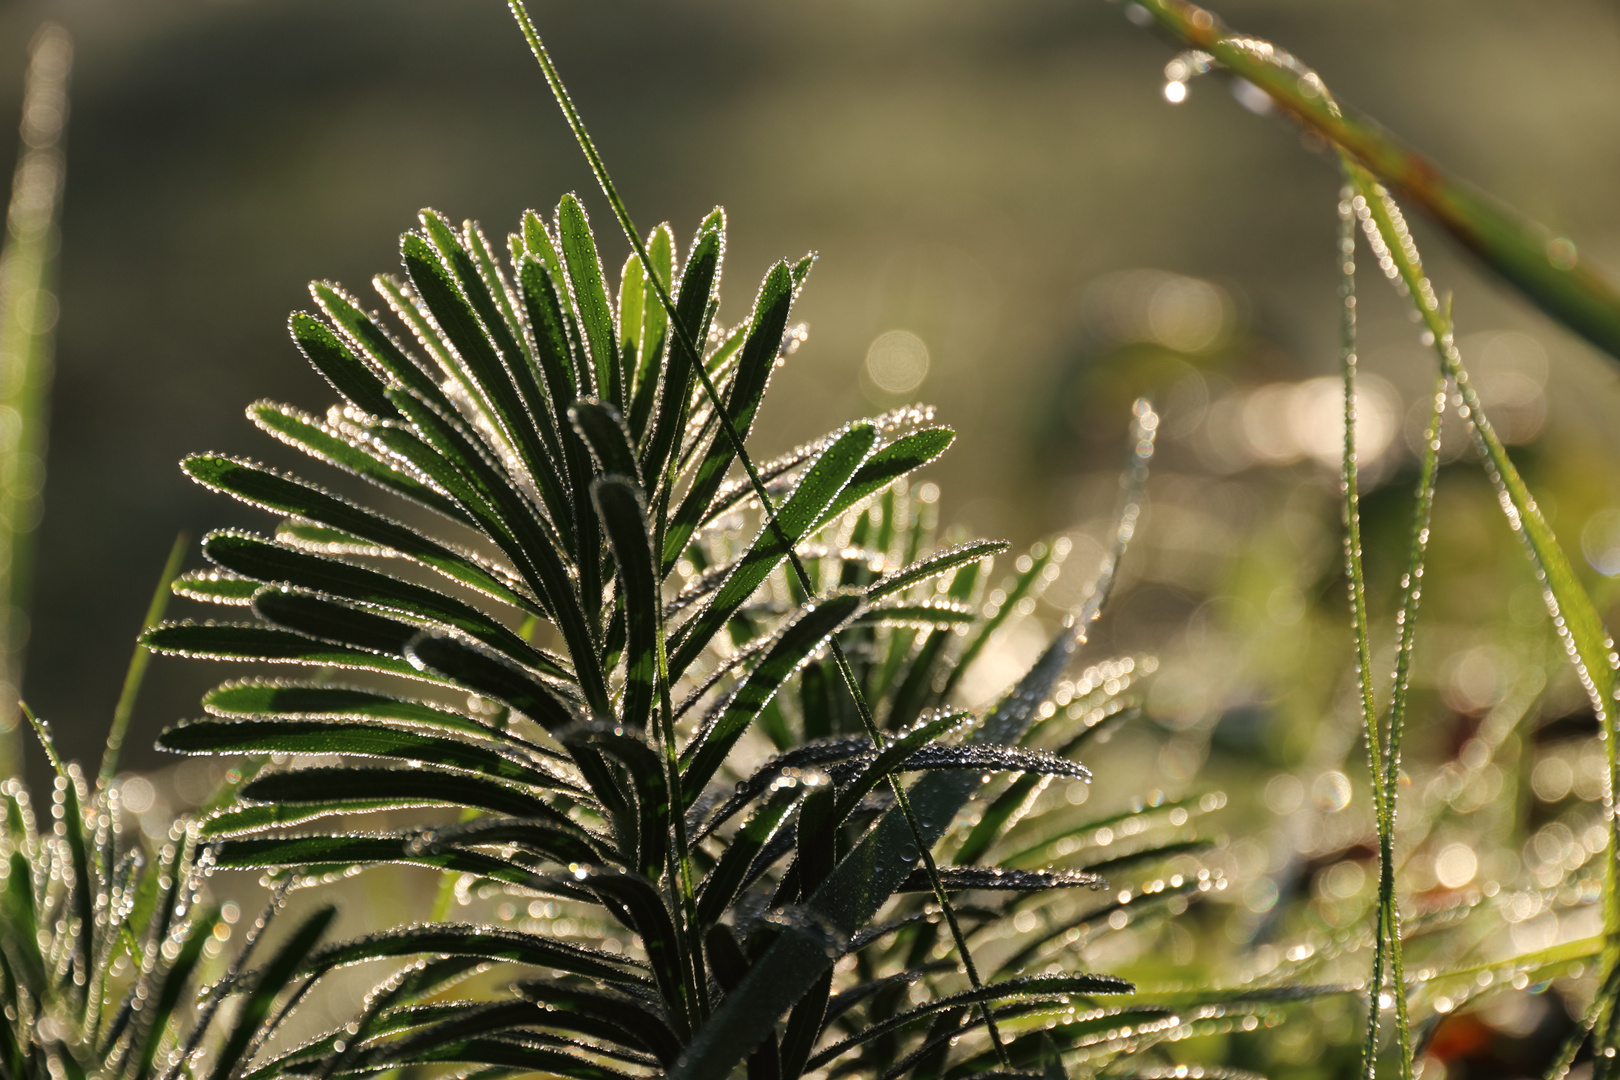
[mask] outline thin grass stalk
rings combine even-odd
[[[1307,129],[1316,133],[1424,210],[1488,266],[1553,317],[1612,356],[1620,359],[1620,288],[1602,272],[1580,258],[1575,244],[1481,191],[1448,174],[1368,118],[1333,105],[1319,78],[1269,42],[1234,33],[1209,11],[1184,0],[1135,0],[1163,29],[1265,92],[1277,108]]]
[[[522,0],[509,0],[509,5],[603,191],[667,313],[675,339],[684,350],[762,508],[763,515],[787,553],[787,557],[802,587],[813,592],[813,583],[776,516],[775,507],[702,360],[701,353],[677,317],[674,302],[655,271],[650,255],[540,38]],[[938,869],[903,787],[891,773],[886,779],[914,837],[936,899],[944,913],[964,969],[975,992],[984,988],[968,945],[938,873]],[[844,652],[835,637],[828,643],[836,666],[854,702],[866,733],[880,752],[886,743]],[[1001,1065],[1010,1068],[1010,1060],[988,1001],[979,1005],[989,1036]],[[667,694],[661,707],[667,708]]]
[[[1386,969],[1393,975],[1391,991],[1396,1013],[1400,1074],[1404,1080],[1411,1080],[1411,1041],[1398,926],[1399,913],[1395,895],[1393,838],[1394,820],[1393,792],[1386,787],[1386,756],[1375,697],[1359,513],[1359,484],[1356,433],[1356,309],[1354,244],[1355,219],[1350,187],[1343,190],[1339,206],[1339,251],[1341,270],[1341,363],[1344,386],[1344,442],[1341,484],[1345,522],[1345,561],[1356,648],[1356,672],[1379,842],[1380,880],[1375,920],[1374,957],[1369,989],[1369,1011],[1363,1053],[1363,1074],[1370,1080],[1376,1076],[1378,1042]]]
[[[1574,245],[1562,237],[1549,240],[1546,230],[1452,179],[1362,118],[1345,115],[1317,74],[1269,42],[1231,34],[1211,13],[1183,0],[1139,0],[1139,5],[1173,35],[1264,91],[1285,114],[1335,145],[1364,206],[1358,210],[1364,232],[1387,275],[1410,298],[1438,356],[1442,375],[1456,385],[1461,415],[1470,429],[1509,524],[1524,542],[1559,635],[1598,717],[1608,759],[1604,810],[1609,822],[1609,851],[1604,861],[1604,984],[1620,959],[1620,821],[1616,817],[1616,794],[1620,789],[1620,755],[1616,727],[1615,672],[1620,659],[1598,613],[1481,408],[1456,347],[1448,314],[1443,314],[1400,211],[1378,180],[1379,176],[1400,188],[1515,286],[1566,326],[1620,357],[1620,293],[1589,266],[1577,265]]]
[[[129,663],[123,685],[114,712],[97,780],[97,791],[105,790],[117,773],[122,745],[128,729],[151,656],[150,650],[138,641]],[[171,593],[171,584],[180,571],[189,541],[187,533],[178,534],[166,561],[144,619],[143,630],[155,626],[163,619]]]
[[[1485,468],[1511,526],[1526,545],[1556,629],[1599,720],[1606,754],[1607,779],[1603,808],[1609,824],[1609,854],[1604,860],[1604,925],[1606,942],[1602,966],[1606,979],[1620,957],[1620,869],[1614,853],[1620,852],[1620,819],[1616,815],[1615,791],[1620,788],[1620,748],[1617,743],[1614,671],[1620,660],[1597,612],[1488,419],[1469,380],[1447,318],[1443,315],[1402,215],[1388,193],[1368,171],[1352,165],[1350,173],[1364,207],[1363,229],[1380,257],[1388,259],[1432,339],[1443,372],[1457,388],[1461,413],[1484,459]],[[1597,1030],[1607,1030],[1600,1019]]]
[[[72,60],[72,41],[61,25],[45,23],[30,42],[21,121],[21,150],[13,181],[4,251],[0,253],[0,772],[17,773],[21,763],[17,707],[23,667],[32,556],[30,537],[39,516],[56,309],[53,292],[57,224],[64,169],[61,142],[67,114],[67,89]]]

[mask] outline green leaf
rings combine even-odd
[[[463,359],[455,374],[478,400],[506,445],[510,445],[553,517],[567,517],[568,505],[563,480],[553,456],[557,440],[522,342],[522,330],[508,301],[506,285],[477,225],[468,221],[461,237],[437,213],[425,212],[420,217],[429,241],[439,256],[438,270],[448,271],[450,280],[436,274],[431,260],[411,270],[414,281],[419,273],[433,278],[435,283],[423,296],[436,298],[435,317],[442,318],[442,309],[450,312],[450,325],[445,325]],[[457,414],[424,397],[428,409],[447,417]],[[497,447],[491,447],[496,459],[508,459]]]
[[[446,338],[453,345],[460,363],[452,365],[451,373],[484,410],[507,445],[521,457],[538,484],[543,478],[544,451],[532,436],[532,428],[511,373],[526,363],[515,341],[509,336],[469,255],[447,223],[436,212],[424,211],[420,216],[426,236],[409,232],[401,238],[401,255],[414,287]]]
[[[962,726],[969,715],[956,712],[942,712],[891,739],[860,773],[841,786],[831,820],[836,825],[845,821],[865,796],[893,772],[909,765],[909,760],[924,746]]]
[[[626,995],[554,980],[531,980],[518,983],[514,989],[526,999],[566,1013],[583,1015],[614,1026],[622,1041],[651,1051],[665,1067],[673,1064],[681,1049],[681,1043],[664,1018],[641,1002]]]
[[[444,679],[429,672],[420,671],[403,659],[360,649],[317,642],[302,634],[260,624],[165,622],[143,633],[139,641],[156,653],[202,659],[280,663],[371,671],[427,681],[443,683]]]
[[[655,879],[663,868],[669,840],[669,797],[663,761],[636,731],[598,722],[583,722],[557,732],[556,737],[569,749],[601,803],[620,812],[620,836],[635,838],[636,865],[647,877]],[[625,803],[618,793],[621,789],[620,776],[626,778],[635,795],[633,803]],[[622,767],[616,774],[605,767],[608,759]],[[637,816],[633,823],[628,819],[632,805]]]
[[[437,489],[386,460],[374,445],[339,431],[292,407],[261,400],[248,408],[248,416],[262,431],[320,461],[367,480],[381,488],[430,508],[453,520],[472,525],[474,521],[460,505]],[[398,412],[384,395],[391,416]]]
[[[668,317],[653,283],[647,280],[639,258],[633,254],[627,262],[621,286],[621,298],[626,298],[626,290],[632,282],[631,266],[634,266],[634,285],[642,292],[635,302],[640,312],[633,329],[639,333],[635,354],[637,361],[628,424],[640,443],[648,435],[660,382],[660,366],[668,341]],[[656,275],[665,290],[673,290],[674,235],[666,223],[653,230],[647,240],[647,249]],[[633,331],[625,321],[625,299],[621,299],[620,329],[627,339]]]
[[[350,801],[363,802],[390,801],[400,806],[453,805],[521,817],[543,816],[551,805],[527,790],[480,776],[459,775],[425,767],[383,769],[373,768],[306,768],[263,774],[243,787],[238,797],[243,801],[270,804],[339,804]],[[559,781],[552,786],[565,787]]]
[[[456,739],[415,728],[377,721],[357,724],[343,720],[310,720],[298,721],[262,718],[249,720],[197,720],[169,728],[158,737],[158,748],[182,754],[248,754],[281,753],[360,756],[423,762],[467,770],[488,777],[516,781],[542,788],[577,790],[577,785],[511,750],[495,747],[488,743]]]
[[[771,268],[761,286],[749,324],[748,336],[738,357],[737,370],[725,399],[725,409],[741,439],[746,440],[759,404],[778,356],[793,296],[792,278],[786,263],[779,262]],[[716,435],[679,508],[671,518],[663,555],[664,565],[673,565],[707,510],[736,454],[730,440],[723,432]]]
[[[813,524],[868,456],[877,433],[870,425],[854,425],[814,461],[792,496],[777,509],[776,518],[781,534],[767,522],[754,539],[745,554],[736,560],[730,573],[707,605],[688,619],[671,636],[670,678],[677,679],[739,608],[787,556],[789,549],[778,537],[785,534],[788,543],[796,543],[810,532]]]
[[[174,595],[202,602],[241,607],[250,606],[253,594],[262,586],[262,582],[217,570],[194,570],[181,575],[172,582],[171,589]]]
[[[937,550],[909,565],[886,575],[866,587],[865,594],[870,603],[944,574],[966,564],[973,563],[1006,551],[1010,545],[1004,541],[978,540]]]
[[[672,1073],[672,1080],[721,1080],[745,1047],[755,1043],[758,1033],[809,992],[832,962],[824,946],[808,934],[782,934],[752,967],[743,986],[726,998],[694,1038],[682,1065]],[[809,900],[808,907],[846,936],[858,932],[909,876],[917,855],[907,859],[900,854],[919,850],[910,825],[896,809],[891,809],[868,831]],[[975,741],[1005,745],[1015,743],[1078,648],[1079,635],[1074,628],[1065,628],[981,727]],[[909,789],[910,803],[925,844],[936,842],[979,783],[978,775],[954,770],[929,773]]]
[[[556,969],[618,985],[647,986],[644,964],[611,953],[576,945],[544,935],[526,933],[506,928],[455,924],[425,924],[394,929],[327,947],[311,958],[304,968],[306,973],[323,972],[371,960],[425,955],[462,957]]]
[[[573,426],[589,448],[599,476],[620,476],[640,484],[640,473],[632,439],[617,409],[611,405],[595,399],[580,399],[570,407],[569,416]]]
[[[602,268],[586,214],[581,204],[571,195],[565,195],[558,204],[557,227],[561,250],[571,290],[590,355],[597,393],[621,409],[625,408],[626,400],[618,369],[618,353],[613,315],[606,292]]]
[[[557,689],[532,672],[514,663],[504,656],[475,643],[437,632],[424,632],[413,637],[406,645],[405,653],[412,667],[450,680],[482,696],[496,700],[529,717],[550,730],[572,723],[576,718],[574,705]]]
[[[413,1061],[420,1063],[445,1063],[495,1066],[509,1071],[562,1077],[566,1080],[637,1080],[631,1074],[616,1070],[548,1045],[539,1044],[537,1035],[522,1039],[514,1037],[496,1038],[473,1038],[413,1056]]]
[[[865,499],[879,492],[899,478],[937,459],[954,441],[955,431],[944,427],[934,427],[908,434],[882,447],[871,455],[853,475],[848,483],[807,532],[814,532]]]
[[[599,598],[582,587],[578,592],[557,547],[538,517],[530,513],[512,486],[493,463],[485,461],[472,443],[472,437],[450,418],[437,415],[420,401],[397,394],[395,400],[439,452],[455,462],[462,475],[469,478],[490,510],[486,526],[498,543],[504,536],[508,554],[518,562],[533,592],[546,598],[551,615],[568,646],[582,694],[595,710],[607,712],[608,694],[589,620]],[[587,560],[594,565],[595,554]]]
[[[697,893],[696,919],[700,927],[715,924],[731,905],[760,852],[780,831],[805,790],[796,777],[778,785],[755,813],[730,837],[724,852],[702,882]]]
[[[305,684],[277,681],[246,680],[224,684],[205,694],[202,704],[210,714],[226,717],[290,716],[310,720],[350,720],[368,724],[373,720],[394,721],[521,743],[530,750],[540,750],[514,735],[441,706],[390,696],[369,690],[326,684]]]
[[[995,867],[937,867],[941,883],[947,891],[975,889],[1019,891],[1042,891],[1060,888],[1106,888],[1107,882],[1097,874],[1076,870],[1024,870]],[[932,892],[932,884],[926,872],[918,870],[906,878],[898,888],[898,892]]]
[[[226,839],[215,843],[216,862],[220,868],[272,870],[294,868],[313,878],[381,865],[417,866],[470,875],[537,893],[587,901],[590,895],[565,878],[539,874],[513,861],[480,852],[454,849],[434,850],[414,833],[344,833],[332,835],[314,834]]]
[[[232,530],[213,532],[203,539],[203,553],[211,561],[229,571],[268,583],[281,583],[389,610],[413,619],[432,621],[449,629],[459,630],[518,661],[555,678],[569,678],[569,674],[558,662],[471,605],[424,586],[348,562],[299,551],[252,534]]]
[[[984,1002],[1061,998],[1065,994],[1083,995],[1129,993],[1136,989],[1130,982],[1112,976],[1097,974],[1027,976],[989,984],[980,989],[932,999],[917,1007],[866,1028],[856,1035],[827,1047],[807,1061],[807,1069],[818,1069],[853,1049],[880,1036],[904,1027],[941,1011]]]
[[[487,845],[514,845],[564,864],[575,863],[618,865],[620,861],[608,842],[584,829],[559,812],[549,811],[544,818],[486,818],[435,829],[423,837],[435,848]]]
[[[219,908],[211,907],[193,918],[173,961],[164,973],[161,985],[156,991],[147,1016],[143,1017],[143,1027],[132,1046],[132,1060],[138,1063],[133,1073],[138,1079],[150,1076],[157,1054],[169,1033],[169,1023],[201,959],[203,947],[212,937],[214,928],[220,921]]]
[[[404,645],[421,630],[417,625],[379,615],[312,593],[277,585],[264,585],[254,595],[253,612],[269,623],[333,645],[363,649],[387,656],[403,656]]]
[[[255,986],[238,1012],[234,1028],[216,1057],[211,1080],[228,1080],[232,1073],[250,1063],[244,1058],[249,1047],[260,1039],[261,1030],[269,1018],[271,1008],[284,989],[289,985],[336,915],[335,907],[325,905],[308,917],[291,935],[261,972]]]
[[[420,562],[464,585],[518,607],[531,614],[547,615],[533,600],[521,594],[483,566],[412,529],[303,482],[276,473],[256,465],[220,455],[195,455],[182,461],[182,469],[198,483],[273,512],[302,518]]]
[[[594,506],[613,550],[626,622],[625,681],[620,718],[624,724],[638,730],[646,729],[652,709],[656,685],[656,651],[660,620],[661,588],[653,563],[646,510],[639,487],[622,477],[610,476],[594,482],[591,489]]]
[[[860,612],[863,599],[857,592],[837,593],[805,608],[778,633],[773,646],[716,712],[713,722],[707,722],[683,750],[682,786],[685,805],[690,806],[720,767],[736,741],[789,677],[799,670],[818,649]]]
[[[376,318],[362,310],[357,301],[339,287],[328,282],[315,282],[310,285],[310,291],[323,311],[347,336],[351,345],[365,356],[368,361],[395,382],[448,407],[449,401],[445,398],[437,380],[405,352]],[[391,411],[379,415],[393,415]]]
[[[725,242],[725,213],[717,208],[701,223],[685,263],[679,288],[674,294],[677,323],[687,331],[687,340],[700,345],[705,339],[717,305]],[[693,359],[672,333],[654,428],[643,449],[642,475],[651,479],[661,499],[667,502],[673,493],[665,489],[666,472],[684,432],[694,379]],[[667,566],[660,565],[661,572],[667,572]]]
[[[944,600],[933,600],[914,603],[890,603],[868,607],[857,621],[863,625],[918,628],[949,627],[970,624],[978,618],[978,611],[971,606]]]
[[[387,382],[322,321],[305,312],[295,312],[289,318],[289,330],[301,352],[339,394],[363,412],[385,418],[395,415],[385,396]]]

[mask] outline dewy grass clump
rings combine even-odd
[[[210,568],[181,577],[176,592],[250,617],[158,625],[144,640],[159,653],[315,668],[310,678],[251,676],[206,695],[207,717],[166,731],[164,748],[274,761],[201,825],[211,867],[264,871],[281,888],[384,865],[441,871],[440,899],[410,922],[301,952],[285,964],[295,997],[341,966],[393,961],[359,1017],[315,1040],[233,1065],[234,1075],[356,1075],[412,1064],[570,1075],[723,1075],[745,1057],[750,1075],[958,1076],[1112,1058],[1206,1030],[1230,1009],[1210,1006],[1202,1029],[1161,1004],[1108,1005],[1132,985],[1086,964],[1086,947],[1220,884],[1198,865],[1187,819],[1220,799],[1081,815],[1088,769],[1075,759],[1091,737],[1133,714],[1133,686],[1153,665],[1128,657],[1064,679],[1130,534],[1157,418],[1140,405],[1116,546],[1086,610],[1068,619],[1024,678],[982,713],[953,707],[958,682],[999,626],[1054,574],[1061,550],[1037,546],[986,605],[994,541],[939,542],[933,509],[905,481],[952,442],[928,408],[909,408],[847,425],[756,469],[771,509],[747,480],[726,480],[738,455],[713,402],[746,438],[773,370],[798,337],[789,314],[812,260],[772,266],[746,320],[717,324],[725,219],[711,214],[681,257],[667,225],[645,240],[656,282],[633,255],[612,294],[581,204],[566,196],[551,221],[529,213],[501,261],[479,229],[426,212],[400,245],[407,277],[375,280],[399,325],[393,329],[334,284],[312,287],[321,314],[294,314],[293,337],[342,398],[322,417],[261,401],[248,414],[267,434],[372,487],[363,501],[245,460],[204,453],[183,463],[192,479],[278,516],[272,532],[218,531],[201,543]],[[706,343],[695,369],[681,341]]]

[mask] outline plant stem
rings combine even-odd
[[[1375,922],[1374,959],[1369,989],[1369,1012],[1363,1052],[1363,1076],[1376,1077],[1377,1042],[1386,964],[1393,976],[1391,992],[1395,1004],[1401,1076],[1406,1080],[1411,1076],[1411,1041],[1400,949],[1398,909],[1394,893],[1393,794],[1386,786],[1386,755],[1380,731],[1374,690],[1359,515],[1359,485],[1356,434],[1356,309],[1354,247],[1355,214],[1351,199],[1352,188],[1344,188],[1339,205],[1341,285],[1341,358],[1344,386],[1344,444],[1341,486],[1344,502],[1346,568],[1356,644],[1356,670],[1379,842],[1380,880]]]
[[[105,789],[116,774],[121,751],[151,656],[150,649],[138,642],[131,657],[118,701],[115,708],[97,781],[98,790]],[[163,619],[171,593],[170,586],[179,572],[189,540],[183,531],[176,537],[149,605],[143,624],[143,630],[153,627]]]
[[[61,139],[65,124],[73,45],[66,31],[55,23],[45,23],[31,41],[22,108],[21,151],[14,176],[4,251],[0,253],[0,773],[16,773],[22,764],[17,734],[32,559],[30,537],[39,516],[56,306],[51,287],[55,270],[56,227],[64,169]]]

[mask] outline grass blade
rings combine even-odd
[[[15,775],[21,770],[21,751],[14,734],[20,719],[17,704],[23,660],[16,614],[27,610],[31,564],[30,532],[38,516],[55,319],[51,287],[55,274],[54,245],[65,164],[60,144],[67,111],[67,86],[73,50],[68,33],[56,23],[46,23],[33,38],[24,88],[20,149],[7,216],[7,241],[0,255],[0,386],[0,405],[18,420],[0,427],[0,610],[0,774]]]
[[[151,655],[151,650],[143,643],[138,641],[130,661],[111,724],[97,780],[97,792],[106,788],[116,774],[121,750]],[[173,582],[178,575],[188,542],[186,535],[182,532],[175,539],[143,622],[143,630],[153,627],[162,621]]]

